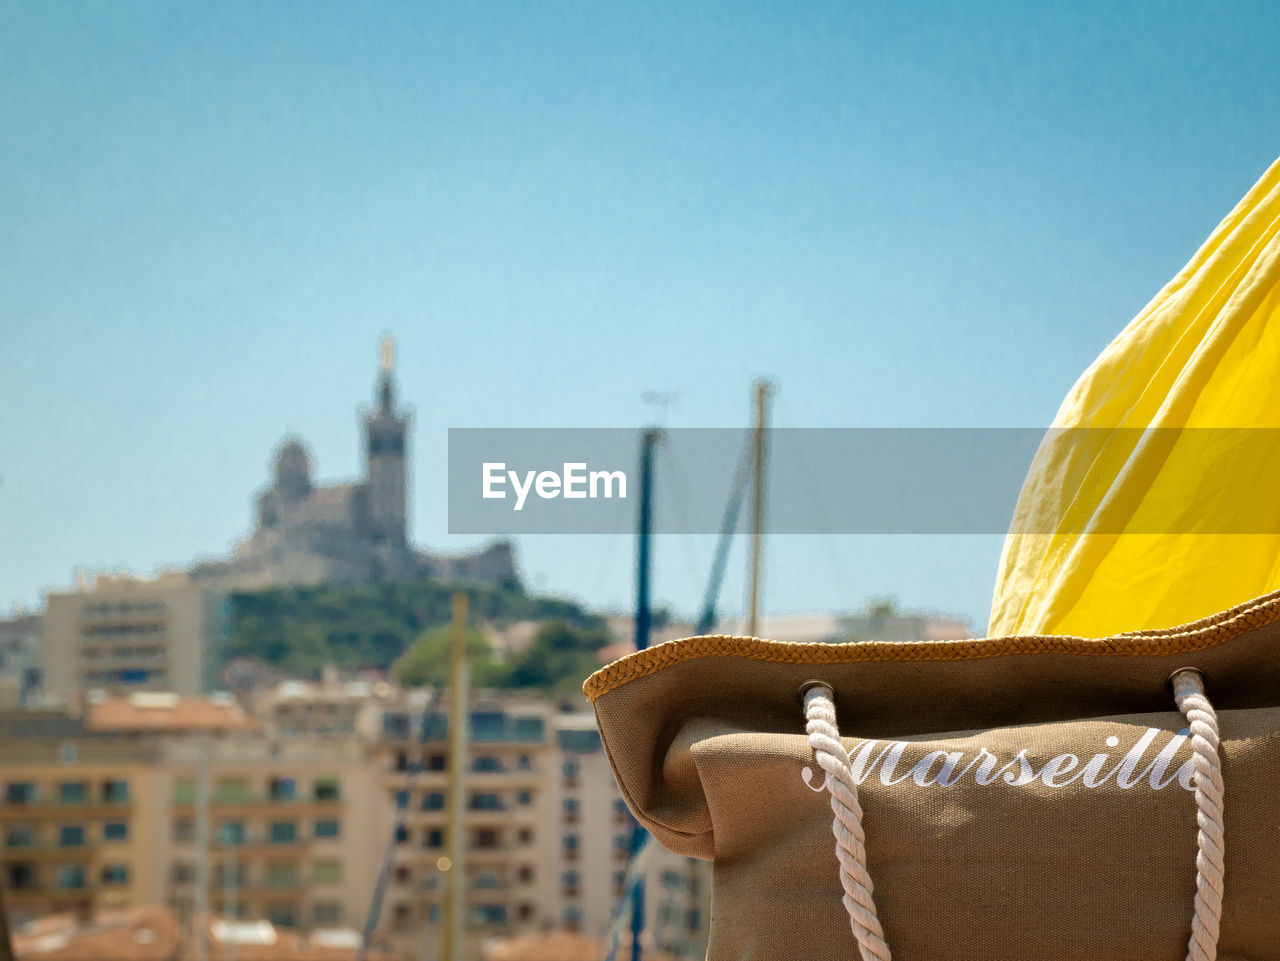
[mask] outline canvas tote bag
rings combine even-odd
[[[661,843],[677,853],[714,860],[709,961],[756,959],[862,959],[866,961],[1180,961],[1280,961],[1280,596],[1279,592],[1183,627],[1096,639],[1038,636],[943,642],[812,644],[717,636],[668,642],[626,657],[595,673],[585,684],[619,785],[634,814]]]

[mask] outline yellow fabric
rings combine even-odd
[[[1026,479],[1004,548],[993,599],[990,635],[1046,633],[1101,637],[1123,631],[1164,628],[1186,623],[1280,587],[1280,453],[1280,434],[1259,433],[1256,428],[1280,428],[1280,164],[1277,160],[1181,271],[1133,320],[1082,375],[1064,401],[1053,423],[1058,428],[1098,428],[1082,440],[1043,442]],[[1219,428],[1211,431],[1109,432],[1103,428]]]

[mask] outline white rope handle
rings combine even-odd
[[[891,961],[891,954],[885,941],[872,896],[873,883],[866,866],[865,836],[856,782],[850,769],[848,755],[840,739],[831,687],[821,682],[809,682],[802,690],[809,742],[818,764],[826,773],[826,785],[830,792],[837,857],[840,865],[840,879],[844,890],[843,903],[850,916],[852,929],[863,961]]]
[[[1205,692],[1203,675],[1196,669],[1184,668],[1174,673],[1170,680],[1177,705],[1188,721],[1193,752],[1194,782],[1198,826],[1196,867],[1197,871],[1192,931],[1186,961],[1216,961],[1222,905],[1224,870],[1224,846],[1223,813],[1224,787],[1219,750],[1219,728],[1217,716]]]
[[[808,738],[817,763],[826,772],[825,786],[829,790],[843,898],[862,961],[892,961],[873,899],[873,883],[867,868],[863,814],[848,754],[840,739],[832,689],[826,682],[809,681],[801,687]],[[1216,961],[1222,903],[1224,864],[1223,800],[1224,788],[1219,751],[1220,738],[1217,716],[1205,692],[1202,673],[1191,667],[1177,670],[1169,679],[1177,705],[1189,723],[1194,763],[1194,788],[1198,822],[1196,893],[1187,961]]]

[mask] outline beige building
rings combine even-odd
[[[197,801],[202,773],[208,790],[207,905],[213,911],[303,929],[361,926],[382,856],[376,839],[382,796],[363,740],[317,736],[270,737],[232,702],[215,699],[185,699],[157,692],[91,701],[82,719],[52,712],[28,712],[0,717],[5,749],[0,755],[0,862],[8,910],[16,922],[67,910],[86,919],[106,909],[165,903],[190,922],[201,850]]]
[[[60,712],[33,711],[0,716],[0,869],[6,907],[12,924],[63,911],[87,918],[100,911],[154,900],[159,881],[148,855],[152,826],[162,813],[156,810],[152,783],[157,755],[155,746],[132,744],[92,735],[81,720]]]
[[[470,958],[500,939],[564,930],[603,944],[626,915],[615,912],[628,881],[633,821],[619,794],[592,718],[534,698],[477,696],[470,705],[465,766],[464,859],[456,868],[447,861],[450,752],[447,696],[425,691],[358,690],[329,681],[279,690],[259,703],[257,718],[226,697],[186,698],[155,692],[88,699],[83,717],[46,711],[0,717],[5,749],[0,756],[0,866],[11,912],[19,921],[67,909],[87,918],[105,910],[160,903],[174,909],[187,931],[196,920],[198,877],[205,876],[207,911],[300,931],[363,928],[385,860],[386,884],[374,944],[420,961],[439,959],[448,871],[465,871],[465,930]],[[675,857],[651,842],[643,856],[647,948],[691,958],[705,949],[707,866]]]
[[[220,646],[226,638],[229,611],[225,596],[192,585],[184,573],[174,572],[150,578],[99,575],[87,580],[79,591],[48,594],[44,620],[43,685],[46,699],[63,704],[80,692],[96,690],[115,692],[156,689],[191,696],[211,689]]]
[[[469,956],[478,957],[483,940],[542,929],[555,914],[557,893],[553,873],[555,836],[550,832],[555,804],[547,783],[555,771],[550,706],[538,701],[479,701],[470,710],[469,753],[465,767],[467,802],[465,815],[466,929]],[[450,765],[447,702],[442,700],[385,711],[381,737],[374,748],[384,799],[384,837],[397,837],[381,920],[398,948],[416,945],[417,957],[429,961],[438,957],[448,861],[447,797]]]

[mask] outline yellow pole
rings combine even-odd
[[[466,650],[466,629],[468,614],[468,595],[457,591],[452,597],[452,663],[449,731],[450,746],[446,856],[439,865],[446,877],[446,891],[442,958],[446,961],[462,961],[464,952],[465,892],[465,855],[464,816],[466,796],[466,772],[468,757],[468,723],[469,669]]]
[[[752,543],[749,604],[747,631],[748,636],[758,636],[759,627],[760,585],[764,499],[765,435],[768,397],[772,391],[772,385],[766,380],[760,379],[755,382],[755,406],[754,465],[752,524]]]

